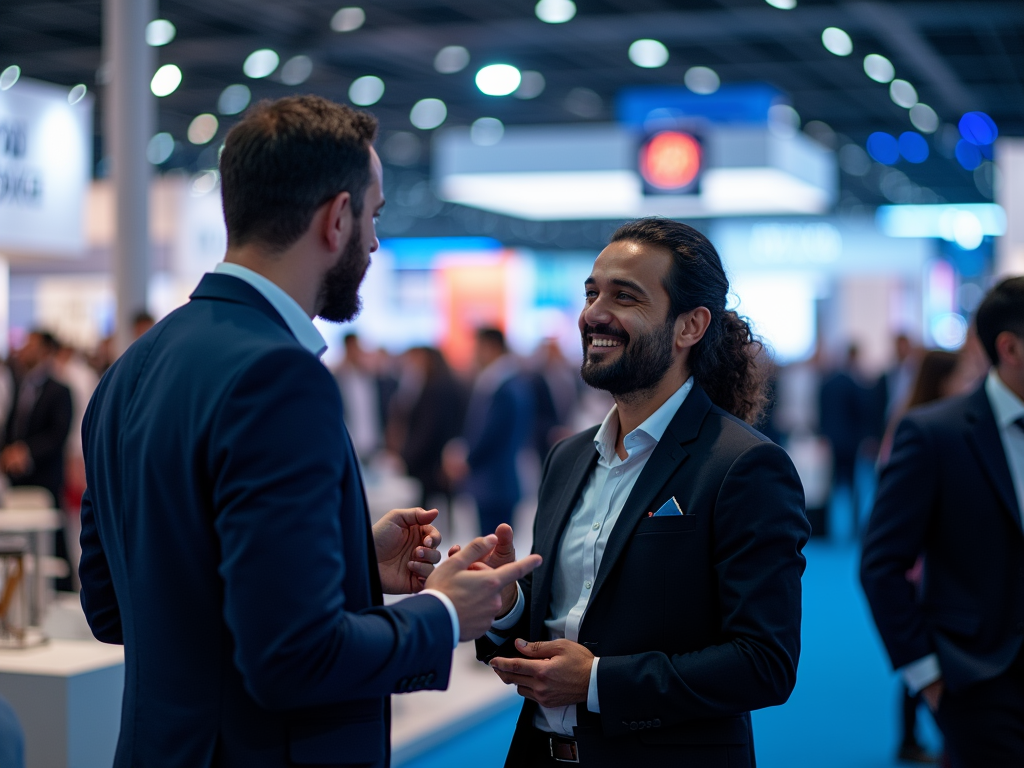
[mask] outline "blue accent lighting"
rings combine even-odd
[[[682,86],[639,86],[623,88],[616,96],[616,117],[621,124],[637,130],[649,131],[672,126],[681,121],[701,119],[718,124],[766,124],[768,117],[768,111],[781,95],[778,90],[768,85],[753,83],[749,84],[724,84],[715,93],[707,95],[697,94]]]
[[[893,165],[898,161],[900,152],[899,145],[896,138],[889,134],[884,132],[876,132],[869,135],[866,145],[868,154],[875,160],[880,163],[887,165]]]
[[[899,154],[903,156],[906,160],[912,163],[922,163],[929,157],[929,150],[928,143],[921,134],[912,131],[908,131],[901,134],[898,140],[898,146]]]
[[[998,136],[998,129],[992,118],[985,113],[978,111],[964,113],[959,122],[959,131],[964,140],[976,146],[983,146],[992,144]]]
[[[982,164],[983,157],[980,148],[974,144],[962,139],[957,144],[955,150],[956,157],[961,166],[967,170],[972,171]]]

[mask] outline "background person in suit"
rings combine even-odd
[[[526,698],[505,766],[556,766],[559,760],[577,760],[582,766],[754,766],[750,710],[784,703],[795,684],[800,635],[802,548],[809,535],[799,478],[785,451],[749,427],[764,407],[764,353],[744,320],[725,308],[728,284],[715,248],[696,230],[671,220],[647,219],[623,225],[597,259],[586,283],[586,303],[579,320],[584,350],[583,380],[614,395],[615,404],[603,423],[556,445],[545,462],[534,532],[534,551],[544,556],[544,566],[503,593],[503,617],[478,644],[478,654]],[[503,526],[490,565],[514,560],[511,528]],[[651,516],[666,504],[673,514]]]
[[[454,643],[485,632],[500,605],[499,590],[533,567],[527,560],[502,573],[468,568],[495,545],[495,537],[474,540],[464,556],[438,567],[436,511],[393,510],[371,528],[355,453],[343,424],[339,389],[319,358],[326,346],[310,318],[344,322],[359,310],[358,288],[376,248],[375,219],[383,204],[381,163],[373,149],[375,118],[312,95],[260,103],[230,131],[221,157],[222,195],[228,234],[227,259],[201,281],[188,303],[145,334],[107,371],[91,402],[83,428],[88,487],[82,502],[82,603],[96,638],[125,645],[126,673],[116,767],[349,765],[384,766],[388,763],[389,693],[446,688]],[[382,593],[420,592],[392,608],[383,606]]]
[[[7,418],[4,445],[0,455],[0,466],[13,486],[40,486],[51,492],[54,507],[62,507],[65,478],[65,449],[73,418],[72,394],[69,388],[55,378],[53,366],[55,356],[60,347],[59,343],[48,331],[36,330],[29,333],[24,344],[14,355],[17,375],[11,410]],[[54,533],[54,554],[67,563],[67,575],[57,579],[54,584],[58,590],[69,591],[73,589],[65,529]]]
[[[877,499],[865,536],[861,566],[861,582],[893,666],[901,671],[912,692],[921,691],[944,734],[946,749],[953,765],[992,768],[1024,765],[1024,533],[1021,516],[1024,505],[1024,277],[1001,281],[984,299],[976,313],[976,331],[994,367],[978,390],[911,411],[898,426],[890,460],[882,471]],[[905,577],[923,551],[924,571],[919,592]]]

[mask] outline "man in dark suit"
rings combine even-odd
[[[187,305],[175,311],[138,340],[107,372],[92,399],[83,428],[88,487],[82,503],[82,602],[96,638],[125,645],[126,679],[115,767],[387,765],[390,693],[446,688],[454,643],[483,633],[501,604],[498,592],[533,566],[525,560],[504,573],[468,567],[493,547],[495,537],[474,540],[463,556],[438,567],[436,511],[393,510],[371,528],[354,450],[343,425],[338,387],[318,358],[326,346],[310,318],[345,321],[359,309],[358,287],[378,244],[373,225],[383,203],[380,162],[371,146],[377,127],[372,116],[308,95],[258,104],[228,135],[221,159],[222,195],[228,234],[226,261],[202,279]],[[421,592],[420,596],[384,608],[381,593]]]
[[[544,555],[544,566],[503,594],[503,616],[478,644],[478,654],[526,698],[505,766],[556,766],[560,761],[589,766],[754,766],[750,710],[784,703],[796,682],[801,604],[802,548],[809,534],[799,479],[785,452],[750,427],[764,405],[765,359],[746,322],[725,308],[728,283],[713,245],[696,230],[674,221],[650,219],[623,225],[597,259],[586,283],[586,303],[580,318],[584,382],[613,394],[616,403],[603,424],[556,444],[545,461],[534,531],[534,552]],[[513,560],[511,528],[501,527],[491,565]]]
[[[865,535],[860,579],[894,668],[901,670],[911,692],[921,691],[945,736],[946,749],[955,767],[999,768],[1024,765],[1024,530],[1021,517],[1024,507],[1024,277],[1001,281],[985,298],[976,313],[976,331],[994,367],[981,387],[971,394],[941,401],[910,412],[897,427],[891,458],[882,471],[876,504]],[[925,568],[919,591],[905,576],[923,552]]]

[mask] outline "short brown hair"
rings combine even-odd
[[[992,364],[998,366],[999,362],[996,340],[1000,333],[1008,331],[1024,339],[1024,276],[1006,278],[992,288],[984,298],[976,312],[975,321],[978,336]]]
[[[316,210],[344,190],[350,192],[353,214],[360,215],[366,190],[370,180],[370,148],[377,134],[377,119],[371,115],[317,96],[306,95],[258,102],[228,134],[220,160],[223,210],[227,227],[229,246],[236,247],[255,241],[280,251],[295,242],[309,227]]]

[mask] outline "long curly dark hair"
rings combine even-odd
[[[688,366],[692,375],[715,404],[751,425],[757,423],[767,403],[767,382],[770,371],[769,360],[763,343],[752,331],[748,321],[725,307],[729,284],[716,249],[704,235],[686,224],[664,218],[643,218],[624,224],[611,236],[611,242],[626,241],[662,247],[672,254],[672,265],[663,283],[670,297],[670,320],[699,307],[706,307],[711,314],[710,324],[702,339],[690,350]]]

